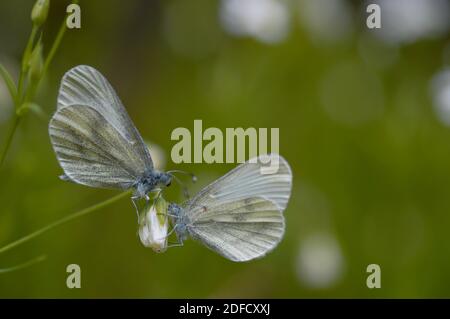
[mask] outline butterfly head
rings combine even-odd
[[[172,179],[172,175],[168,173],[160,172],[158,172],[156,177],[158,185],[164,187],[168,187],[171,185]]]
[[[153,170],[146,173],[139,179],[135,182],[134,186],[136,190],[136,196],[139,198],[145,198],[149,196],[147,194],[159,188],[164,188],[170,186],[172,180],[172,176],[170,174]]]

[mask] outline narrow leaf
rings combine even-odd
[[[0,74],[4,80],[11,96],[12,99],[15,103],[17,94],[17,89],[15,84],[11,76],[4,66],[1,63],[0,66]]]

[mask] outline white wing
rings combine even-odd
[[[126,140],[133,146],[136,156],[140,156],[144,161],[147,168],[153,168],[151,157],[148,149],[126,111],[119,98],[112,87],[103,75],[95,69],[86,65],[81,65],[73,68],[64,75],[60,86],[57,104],[57,110],[72,105],[84,105],[89,106],[94,109],[104,117],[123,137]]]
[[[95,187],[128,189],[146,170],[145,161],[130,143],[95,109],[89,106],[81,105],[71,105],[57,110],[50,122],[49,127],[50,139],[58,160],[65,173],[70,180],[85,185]]]
[[[240,262],[262,257],[277,246],[283,236],[285,227],[282,213],[276,204],[264,198],[258,197],[253,197],[231,202],[219,204],[215,206],[204,206],[192,208],[199,211],[198,218],[187,226],[188,231],[191,236],[219,254],[233,261]]]
[[[262,155],[257,158],[254,158],[238,166],[200,191],[195,197],[186,204],[188,211],[190,207],[216,205],[217,202],[229,202],[252,197],[263,197],[277,204],[278,208],[283,211],[286,207],[290,196],[292,185],[292,173],[289,165],[285,159],[277,154],[272,154],[268,155]],[[262,163],[268,163],[269,159],[273,163],[277,162],[279,166],[278,171],[272,174],[262,174],[261,169],[267,165]],[[194,215],[191,217],[194,219],[198,216]]]

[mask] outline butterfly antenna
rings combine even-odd
[[[188,200],[190,196],[189,195],[188,189],[186,185],[178,178],[174,175],[171,174],[171,175],[176,182],[181,186],[183,193],[184,197],[185,196]]]
[[[172,172],[173,173],[179,173],[183,174],[188,175],[191,177],[193,183],[194,183],[198,180],[197,179],[196,175],[190,172],[188,172],[180,170],[169,170],[171,171],[167,171],[167,173],[172,175],[173,176]]]
[[[171,170],[166,172],[171,175],[180,186],[182,187],[183,193],[186,198],[190,198],[189,191],[188,193],[188,189],[186,186],[180,179],[176,177],[173,173],[180,173],[185,175],[189,175],[191,178],[193,183],[195,183],[197,181],[197,177],[192,173],[180,170]]]

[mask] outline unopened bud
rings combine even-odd
[[[33,50],[30,57],[29,62],[29,76],[30,82],[37,81],[40,79],[43,69],[43,60],[42,45],[40,40]]]
[[[163,252],[167,249],[168,235],[168,227],[169,223],[167,214],[168,206],[167,202],[160,196],[154,201],[153,205],[146,204],[143,211],[140,215],[139,228],[139,236],[142,243],[145,247],[151,247],[156,252]]]
[[[39,26],[40,26],[46,21],[48,14],[50,2],[50,0],[37,0],[34,6],[33,7],[31,14],[31,19],[34,25]]]

